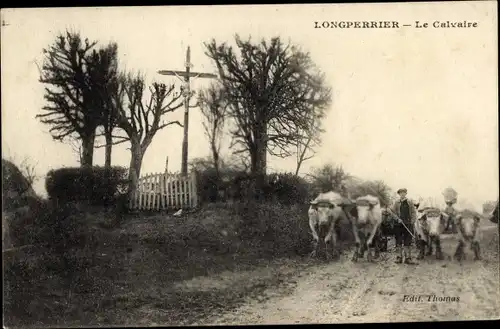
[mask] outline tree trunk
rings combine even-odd
[[[112,136],[112,128],[106,128],[105,126],[105,140],[106,144],[105,149],[105,168],[110,168],[111,166],[112,146],[112,141],[113,143]]]
[[[93,165],[94,141],[95,143],[95,131],[85,136],[81,136],[82,144],[81,168],[82,167],[92,167]]]
[[[139,142],[135,141],[131,141],[131,159],[129,173],[129,195],[132,196],[137,192],[140,175],[143,157],[143,152]]]
[[[297,163],[296,169],[295,172],[295,176],[298,176],[302,163],[303,162],[299,160]]]
[[[267,141],[264,133],[261,138],[257,139],[256,147],[253,151],[251,155],[251,172],[254,179],[254,195],[257,200],[262,200],[264,196],[264,192],[265,180],[267,168]]]
[[[220,160],[218,152],[214,145],[213,147],[212,145],[212,153],[214,165],[214,167],[216,174],[217,179],[219,180],[220,176],[220,168],[219,164]]]
[[[251,170],[252,174],[259,175],[266,175],[267,167],[267,124],[260,124],[254,128],[255,144],[255,148],[251,150]]]
[[[215,183],[214,181],[215,187],[215,191],[214,195],[215,197],[214,201],[220,201],[222,197],[221,198],[220,193],[222,182],[220,174],[220,168],[219,164],[220,160],[218,151],[213,141],[211,146],[212,150],[213,163],[215,172]]]
[[[309,146],[311,139],[309,139],[307,143],[304,146],[302,150],[301,150],[300,146],[300,142],[298,142],[297,147],[297,160],[296,165],[295,176],[298,176],[302,165],[305,160],[307,150]]]

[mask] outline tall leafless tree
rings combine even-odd
[[[208,138],[212,155],[212,160],[217,177],[220,178],[220,163],[221,159],[220,154],[221,143],[223,135],[226,112],[227,107],[227,103],[221,90],[216,85],[212,85],[206,90],[199,92],[199,102],[200,110],[204,118],[203,125],[206,137]]]
[[[175,85],[168,86],[158,83],[153,83],[149,89],[151,94],[146,102],[145,97],[146,84],[144,78],[140,75],[134,75],[129,74],[120,77],[116,93],[112,93],[113,97],[111,106],[113,109],[118,127],[122,129],[125,135],[113,135],[114,140],[113,144],[117,144],[125,142],[130,142],[131,148],[131,158],[129,172],[130,185],[129,186],[129,193],[133,193],[137,190],[143,158],[146,151],[158,131],[170,125],[176,124],[182,126],[178,121],[167,121],[166,116],[179,108],[183,105],[181,93],[175,93]]]
[[[96,97],[96,106],[101,109],[100,125],[103,129],[102,134],[105,138],[105,167],[110,169],[111,165],[113,140],[113,131],[117,123],[114,112],[106,98],[112,97],[112,93],[117,91],[112,87],[116,85],[118,77],[118,47],[116,43],[111,43],[104,47],[98,50],[94,50],[87,60],[88,66],[88,74],[91,82],[90,87],[93,93]]]
[[[274,156],[285,157],[292,155],[295,140],[304,136],[298,136],[297,131],[308,131],[312,112],[318,117],[322,117],[330,102],[330,89],[325,86],[324,77],[318,73],[309,55],[301,51],[295,46],[282,42],[278,36],[268,41],[263,40],[259,43],[252,43],[250,39],[244,42],[237,35],[235,38],[238,54],[226,43],[218,44],[214,39],[206,45],[206,53],[214,62],[219,72],[221,86],[228,103],[228,114],[236,123],[236,128],[232,132],[234,152],[244,152],[250,155],[252,173],[257,179],[256,183],[257,192],[262,187],[267,164],[267,152]]]
[[[86,39],[82,41],[79,33],[67,32],[58,36],[53,44],[43,50],[44,55],[44,61],[40,71],[40,81],[46,85],[44,97],[47,103],[42,109],[43,113],[36,116],[43,123],[51,126],[49,131],[55,140],[63,141],[70,136],[75,136],[82,141],[83,154],[81,166],[92,166],[96,127],[100,124],[101,116],[101,110],[96,103],[96,98],[90,87],[91,80],[89,79],[86,59],[96,44]]]

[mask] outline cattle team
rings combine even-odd
[[[415,243],[418,252],[417,261],[432,255],[435,249],[435,259],[444,259],[441,247],[441,236],[450,226],[457,235],[458,241],[454,256],[459,261],[465,258],[465,247],[469,246],[474,255],[474,260],[481,259],[479,242],[480,238],[480,218],[478,214],[472,211],[457,212],[452,208],[452,203],[448,202],[444,211],[435,206],[416,203],[407,198],[407,189],[402,188],[397,191],[399,198],[391,207],[382,207],[378,197],[371,195],[365,195],[352,200],[332,191],[320,194],[316,199],[311,202],[308,212],[309,221],[314,243],[314,247],[311,256],[317,255],[320,250],[325,250],[327,259],[337,258],[340,253],[337,242],[340,221],[350,222],[356,246],[351,260],[355,262],[367,252],[366,261],[372,261],[378,257],[380,252],[387,251],[387,236],[394,236],[396,244],[396,254],[395,263],[401,264],[419,265],[412,257],[412,244]]]

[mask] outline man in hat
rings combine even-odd
[[[404,264],[417,264],[412,261],[411,252],[411,244],[413,237],[409,230],[413,230],[413,225],[417,218],[417,213],[416,208],[412,201],[406,198],[407,190],[406,188],[400,188],[397,192],[400,197],[393,205],[392,210],[397,216],[397,222],[394,226],[394,231],[396,242],[397,254],[396,263],[403,264],[403,250],[404,252]]]

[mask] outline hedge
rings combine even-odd
[[[112,202],[118,197],[125,192],[128,183],[127,176],[127,169],[123,167],[113,167],[109,168],[99,167],[84,168],[76,167],[77,168],[62,168],[49,171],[47,175],[45,184],[48,195],[50,199],[64,202],[78,201],[77,202],[83,201],[93,205],[107,205]]]
[[[237,201],[242,201],[247,199],[252,193],[252,189],[254,177],[248,173],[234,170],[221,170],[218,176],[214,168],[205,168],[202,170],[197,170],[197,179],[200,199],[204,203],[211,203],[219,201],[226,201],[227,198]],[[263,198],[268,201],[278,202],[286,205],[295,204],[302,204],[307,202],[310,195],[310,186],[305,180],[290,173],[274,173],[266,176],[262,192]]]
[[[308,202],[310,185],[304,179],[290,173],[279,173],[277,174],[272,174],[268,176],[267,193],[274,197],[279,202],[286,205],[295,204],[304,204]]]

